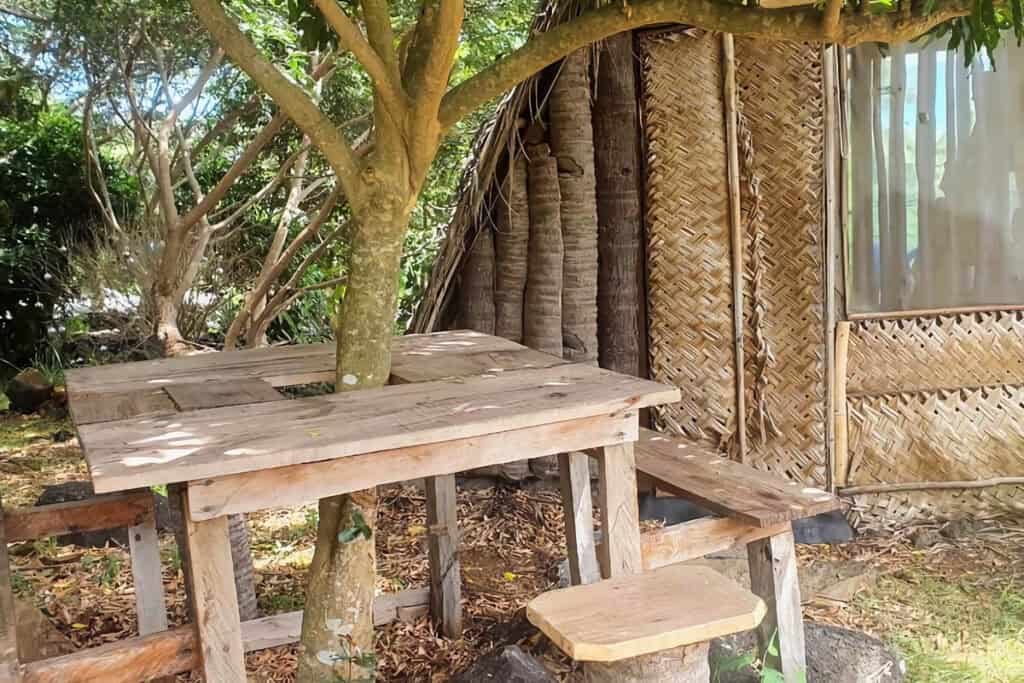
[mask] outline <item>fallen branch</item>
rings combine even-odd
[[[919,482],[854,486],[846,487],[839,490],[839,496],[851,496],[869,494],[916,491],[941,490],[972,489],[988,488],[998,486],[1015,485],[1024,486],[1024,477],[998,477],[989,479],[965,481]]]

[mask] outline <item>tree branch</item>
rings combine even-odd
[[[293,83],[273,65],[264,56],[226,13],[218,0],[190,0],[193,8],[202,23],[237,65],[251,77],[313,141],[336,173],[341,188],[353,204],[362,200],[363,184],[360,178],[360,168],[345,137],[302,88]]]
[[[769,39],[856,45],[863,42],[906,42],[953,18],[970,15],[974,0],[945,0],[928,16],[896,13],[841,16],[833,36],[826,36],[820,10],[812,5],[774,9],[704,0],[633,0],[626,5],[615,3],[591,10],[542,34],[533,37],[522,47],[449,91],[443,101],[440,114],[441,126],[447,129],[476,109],[542,69],[580,48],[621,32],[655,24],[674,23],[696,26],[708,30]]]

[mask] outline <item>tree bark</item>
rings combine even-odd
[[[562,283],[563,244],[560,217],[560,199],[557,164],[547,145],[539,144],[530,148],[529,179],[530,234],[529,245],[529,259],[524,311],[524,345],[557,356],[562,356]]]
[[[593,118],[598,227],[598,348],[601,367],[635,376],[643,376],[643,354],[645,327],[642,291],[645,274],[644,261],[644,235],[642,219],[638,101],[632,34],[627,32],[607,39],[599,52],[596,99],[593,108]]]
[[[705,683],[710,680],[710,669],[708,659],[709,643],[703,642],[614,662],[585,662],[584,667],[584,680],[588,683],[659,683],[670,681],[677,683]]]
[[[481,226],[474,239],[466,264],[462,271],[459,289],[460,301],[460,326],[490,335],[495,333],[495,257],[492,230],[487,226]]]
[[[552,152],[557,160],[561,226],[563,241],[562,330],[564,357],[570,361],[595,362],[598,356],[597,325],[598,253],[597,208],[594,161],[594,146],[589,85],[590,49],[586,48],[569,55],[562,63],[557,80],[553,86],[549,106],[549,120]]]
[[[526,284],[530,225],[527,185],[527,164],[524,156],[520,155],[510,165],[510,169],[503,182],[501,196],[498,200],[495,237],[497,268],[495,286],[495,334],[519,343],[523,338],[523,309]]]

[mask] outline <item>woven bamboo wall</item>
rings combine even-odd
[[[913,319],[857,322],[852,327],[849,348],[848,392],[850,468],[847,484],[856,486],[884,483],[967,481],[1024,473],[1024,314],[1017,312],[995,312],[966,315],[923,317]],[[965,515],[992,516],[1024,512],[1024,487],[1008,486],[958,491],[929,491],[856,496],[854,510],[858,524],[876,526],[926,518],[947,519]]]
[[[747,247],[744,329],[750,463],[803,481],[825,483],[824,354],[821,224],[823,106],[819,49],[800,45],[736,40],[737,80],[743,111],[743,129],[749,132],[741,171]],[[648,148],[647,207],[651,376],[680,386],[684,400],[657,412],[661,427],[725,447],[735,432],[735,384],[726,150],[722,98],[721,36],[710,34],[659,33],[642,38],[645,128]],[[761,424],[775,426],[762,437]]]

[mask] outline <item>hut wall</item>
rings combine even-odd
[[[749,463],[821,486],[826,482],[823,245],[823,102],[820,48],[810,46],[736,39],[735,44],[740,113],[740,167],[745,250],[744,311],[745,382]],[[734,442],[736,389],[726,150],[724,134],[721,37],[711,33],[650,33],[642,39],[645,132],[647,145],[647,205],[650,353],[652,378],[679,385],[684,400],[657,411],[658,426],[729,449]]]

